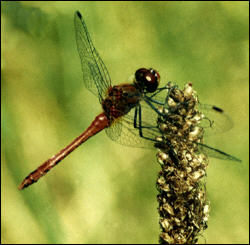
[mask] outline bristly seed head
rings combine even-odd
[[[204,116],[197,110],[198,99],[191,83],[187,83],[182,91],[174,83],[168,83],[168,94],[166,104],[161,110],[164,115],[159,116],[158,121],[158,127],[161,134],[157,139],[160,143],[155,145],[159,147],[157,158],[161,166],[161,169],[158,175],[157,186],[159,192],[158,196],[160,220],[160,224],[162,231],[160,235],[160,243],[165,244],[181,244],[185,243],[190,244],[198,242],[198,237],[207,226],[207,222],[209,214],[209,203],[206,197],[204,176],[206,176],[206,169],[208,162],[207,158],[203,154],[198,151],[198,146],[196,142],[202,143],[203,139],[203,128],[199,125]]]

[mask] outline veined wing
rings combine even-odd
[[[200,151],[206,154],[207,156],[220,159],[234,161],[241,162],[241,160],[236,157],[233,156],[220,150],[204,144],[200,143],[198,143],[198,147]]]
[[[116,122],[111,127],[106,129],[107,135],[113,140],[120,144],[130,146],[142,148],[153,148],[155,142],[140,137],[139,133],[139,129],[134,127],[134,114],[135,112],[134,109],[122,118]],[[157,121],[158,115],[148,104],[141,100],[142,114],[142,131],[144,136],[149,138],[154,139],[161,134],[159,130],[156,125],[157,125]],[[198,146],[199,151],[205,154],[210,157],[226,160],[241,162],[241,160],[231,155],[220,150],[204,144],[195,142],[199,145]],[[205,107],[210,110],[210,106]]]
[[[218,107],[213,105],[203,104],[199,104],[199,108],[198,109],[204,114],[205,118],[202,120],[201,125],[205,130],[205,136],[214,136],[214,135],[226,132],[232,128],[233,127],[233,123],[231,119],[224,111],[224,110]]]
[[[74,19],[75,27],[76,40],[78,52],[81,60],[81,64],[83,75],[83,80],[86,87],[88,89],[93,93],[99,97],[101,102],[105,96],[106,92],[111,85],[111,80],[107,69],[105,65],[99,55],[93,44],[89,33],[86,25],[80,13],[81,12],[76,11]]]
[[[139,134],[139,130],[133,126],[133,122],[130,120],[126,120],[125,118],[121,118],[121,120],[116,121],[112,126],[105,129],[106,132],[109,137],[109,138],[122,145],[139,148],[144,148],[153,149],[154,143],[155,142],[142,138]],[[119,132],[118,134],[117,128],[119,128]]]
[[[224,111],[224,110],[218,107],[213,105],[203,104],[199,104],[199,109],[205,116],[201,124],[201,126],[205,129],[204,134],[205,137],[210,136],[215,136],[222,133],[226,132],[232,128],[233,127],[233,123],[231,119]],[[241,162],[241,160],[231,155],[220,150],[204,144],[198,142],[198,146],[199,150],[206,154],[207,156],[216,158],[226,160]]]
[[[111,127],[104,129],[109,137],[116,142],[123,145],[135,147],[140,148],[154,148],[154,141],[156,137],[160,135],[157,125],[157,121],[158,115],[149,105],[142,100],[140,104],[142,112],[141,114],[142,118],[141,124],[143,136],[153,140],[150,140],[140,137],[139,132],[139,128],[135,128],[134,125],[135,107],[127,114],[115,121]],[[137,118],[137,126],[139,126],[138,116]]]

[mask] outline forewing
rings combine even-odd
[[[81,64],[83,75],[83,80],[86,88],[99,97],[100,101],[104,98],[106,92],[111,85],[111,82],[108,71],[105,65],[99,55],[93,44],[88,31],[85,23],[79,11],[77,11],[74,18],[76,38],[77,47],[79,55],[81,60]]]

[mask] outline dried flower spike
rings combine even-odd
[[[203,137],[203,128],[199,125],[203,117],[202,113],[197,110],[198,100],[190,82],[181,91],[175,84],[168,83],[168,95],[166,99],[166,109],[162,110],[162,114],[158,119],[158,126],[162,136],[158,137],[159,143],[156,144],[159,150],[157,158],[161,166],[157,181],[157,188],[159,191],[157,198],[159,203],[160,225],[162,231],[159,240],[161,244],[190,244],[197,243],[199,234],[201,234],[203,230],[207,228],[207,224],[209,209],[209,203],[206,197],[204,176],[206,176],[206,169],[208,162],[206,156],[198,151],[197,143],[202,143]]]

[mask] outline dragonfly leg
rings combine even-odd
[[[153,138],[148,137],[143,135],[143,129],[148,128],[156,128],[158,127],[153,127],[143,126],[142,123],[142,118],[141,114],[142,114],[141,110],[141,106],[139,103],[138,107],[135,108],[134,121],[134,127],[139,130],[139,136],[147,140],[149,140],[155,142],[155,146],[161,148],[166,148],[166,144],[168,148],[168,153],[173,162],[174,162],[177,166],[179,161],[178,157],[175,152],[173,147],[169,141],[165,141],[164,143],[160,142]],[[138,119],[138,123],[137,121]]]
[[[135,107],[134,120],[134,128],[138,128],[137,125],[137,115],[138,107]],[[139,104],[139,106],[140,106],[140,105]]]
[[[152,98],[162,91],[170,88],[167,87],[167,85],[163,86],[165,87],[158,88],[154,94],[148,97]]]
[[[163,117],[167,116],[166,115],[158,110],[153,104],[153,102],[149,100],[145,97],[145,102],[159,115]]]
[[[145,95],[145,98],[153,103],[155,103],[163,106],[164,105],[166,104],[163,102],[158,101],[154,99],[152,99],[152,98]]]
[[[160,88],[157,88],[156,92],[152,95],[149,97],[152,98],[162,91],[162,90],[166,90],[167,89],[168,91],[169,87],[169,83],[170,83],[169,81],[166,85]],[[174,86],[177,87],[177,85]]]
[[[169,98],[169,96],[172,90],[176,89],[178,86],[176,85],[172,86],[169,90],[169,85],[167,85],[171,82],[168,82],[165,86],[157,89],[157,90],[153,95],[149,96],[145,95],[145,98],[149,101],[153,103],[158,104],[163,106],[166,105]],[[155,96],[156,96],[156,95],[164,90],[168,89],[166,90],[168,90],[166,98],[164,102],[161,102],[152,98]]]
[[[139,103],[138,107],[135,108],[134,121],[134,128],[138,129],[139,131],[139,136],[145,139],[150,140],[156,142],[158,142],[153,138],[147,137],[143,135],[143,129],[147,128],[148,129],[154,129],[152,128],[156,129],[158,127],[148,126],[142,126],[142,121],[141,110],[141,106]],[[138,119],[138,123],[137,121]]]

